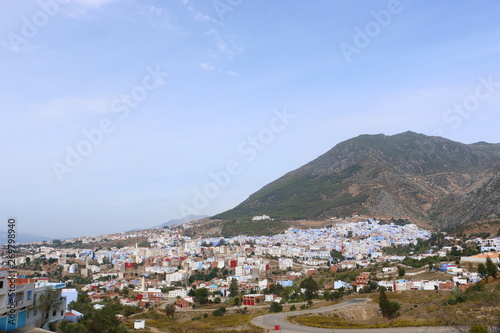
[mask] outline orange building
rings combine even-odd
[[[257,305],[264,302],[265,300],[265,295],[263,294],[248,294],[243,296],[243,305],[248,305],[252,306]]]

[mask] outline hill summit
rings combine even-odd
[[[212,218],[226,220],[250,220],[253,216],[268,215],[273,218],[287,220],[310,219],[326,219],[357,214],[381,218],[402,218],[433,227],[450,229],[473,222],[500,219],[500,145],[483,142],[465,144],[434,136],[428,136],[411,132],[392,135],[362,135],[340,143],[320,157],[265,186],[236,207]]]

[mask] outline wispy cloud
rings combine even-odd
[[[205,26],[206,30],[204,34],[206,36],[213,41],[214,47],[209,48],[208,53],[210,56],[215,57],[222,56],[230,60],[232,60],[235,56],[243,51],[243,48],[238,45],[231,36],[231,35],[228,31],[228,27],[223,23],[216,20],[210,16],[196,8],[194,4],[189,0],[182,0],[182,2],[192,15],[193,20]]]
[[[217,72],[224,73],[230,76],[238,76],[238,73],[234,71],[230,70],[227,71],[217,67],[209,63],[205,62],[200,62],[196,65],[198,65],[198,67],[207,72]]]
[[[166,7],[162,7],[153,5],[144,5],[140,4],[137,11],[140,16],[145,17],[153,17],[152,21],[150,18],[148,21],[153,27],[159,28],[171,31],[176,35],[180,35],[184,33],[182,27],[177,24],[175,19]]]
[[[215,44],[216,50],[215,54],[220,54],[231,60],[239,53],[242,51],[242,48],[237,45],[233,40],[223,35],[222,35],[220,31],[212,27],[210,27],[205,34],[211,38],[212,38]]]
[[[196,21],[203,22],[208,22],[212,21],[212,18],[206,14],[196,13],[193,17]]]
[[[198,64],[200,68],[206,71],[214,71],[219,69],[214,66],[207,63],[202,62]]]
[[[187,9],[191,11],[194,11],[195,9],[192,3],[188,0],[182,0],[182,2]]]
[[[159,7],[152,5],[153,6],[149,6],[149,10],[150,14],[159,17],[167,11],[163,8]]]
[[[116,96],[108,95],[96,95],[98,96],[84,97],[73,97],[75,96],[54,98],[38,104],[34,106],[38,114],[43,118],[55,120],[65,120],[77,115],[87,115],[111,113],[111,103],[115,100]]]

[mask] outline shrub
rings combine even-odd
[[[398,316],[398,312],[400,308],[400,304],[398,302],[394,301],[390,301],[390,309],[389,316],[387,316],[391,319],[394,318]]]
[[[160,315],[156,312],[150,312],[145,315],[145,317],[151,319],[156,320],[160,318]]]
[[[283,308],[283,306],[277,302],[272,302],[271,306],[270,304],[269,312],[281,312]]]
[[[467,297],[464,293],[458,292],[456,292],[449,300],[445,301],[444,305],[457,305],[455,304],[465,303],[468,299],[468,295]],[[470,295],[470,292],[469,293]]]
[[[389,301],[386,294],[385,293],[385,288],[381,287],[379,293],[380,291],[379,302],[379,307],[381,312],[384,317],[391,319],[395,318],[398,314],[398,312],[400,308],[400,304],[397,302],[393,301]]]
[[[212,314],[214,317],[223,316],[224,314],[223,312],[218,309],[217,309],[213,311]]]
[[[167,304],[164,310],[167,316],[169,317],[173,317],[176,311],[176,305],[172,303],[171,304]]]
[[[485,290],[485,286],[482,284],[476,283],[472,285],[466,290],[466,293],[481,292]]]
[[[474,325],[476,326],[472,326],[469,331],[471,333],[488,333],[488,329],[485,327],[481,325]]]

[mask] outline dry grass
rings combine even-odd
[[[336,316],[332,316],[328,317],[319,315],[314,315],[310,316],[301,316],[293,318],[294,321],[299,324],[309,326],[323,328],[329,328],[348,329],[357,328],[361,329],[378,328],[403,327],[412,327],[435,326],[441,326],[445,324],[444,321],[412,320],[399,320],[389,321],[385,323],[377,324],[365,324],[354,322],[350,322]]]
[[[419,326],[439,326],[445,324],[445,322],[440,315],[438,310],[444,301],[450,298],[452,292],[436,291],[407,291],[403,292],[386,293],[391,301],[396,301],[401,304],[400,315],[396,320],[391,321],[382,317],[378,311],[378,293],[363,294],[364,297],[371,298],[374,300],[366,305],[365,309],[371,308],[374,316],[367,318],[346,319],[341,310],[334,314],[299,316],[295,317],[295,321],[300,324],[326,328],[379,328],[396,327]],[[350,309],[349,314],[354,313],[354,309]]]
[[[206,312],[210,315],[208,318],[192,320],[187,318],[169,318],[163,315],[158,320],[146,320],[146,327],[151,328],[151,331],[156,332],[194,333],[194,332],[207,333],[233,332],[244,333],[261,333],[265,331],[263,329],[254,325],[250,322],[252,318],[259,314],[230,314],[219,317],[213,317],[210,310]]]
[[[423,273],[411,276],[406,276],[406,278],[411,279],[427,280],[431,281],[436,280],[442,281],[446,281],[451,279],[451,275],[443,272],[437,271],[428,271]],[[416,271],[420,271],[417,268]]]
[[[344,314],[342,310],[327,314],[300,316],[293,317],[295,322],[304,325],[326,328],[375,328],[417,326],[439,326],[454,323],[466,327],[478,323],[489,326],[494,325],[500,316],[500,278],[483,285],[484,290],[461,293],[457,293],[450,291],[415,291],[391,292],[387,293],[388,298],[399,303],[401,307],[397,318],[391,321],[382,317],[378,310],[378,293],[364,294],[363,296],[372,298],[372,302],[364,306],[364,314],[371,312],[371,316],[356,316],[356,309],[352,308]],[[463,294],[461,303],[448,303],[450,299],[456,299]]]

